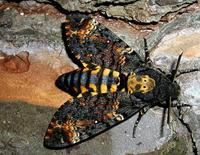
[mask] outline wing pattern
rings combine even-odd
[[[63,30],[63,39],[65,39],[66,50],[69,56],[74,62],[78,64],[81,69],[68,73],[62,75],[57,79],[56,83],[59,88],[65,88],[62,90],[74,90],[78,95],[60,107],[53,117],[46,132],[44,139],[44,144],[47,148],[56,149],[70,147],[85,141],[113,127],[126,120],[138,112],[140,112],[133,129],[133,136],[138,123],[143,115],[152,107],[156,105],[166,108],[167,106],[170,110],[172,100],[176,100],[180,94],[180,87],[174,79],[176,75],[182,54],[179,56],[175,71],[168,75],[150,65],[149,53],[145,47],[145,60],[143,61],[138,54],[117,36],[104,26],[100,24],[90,17],[82,14],[73,13],[68,15],[66,21],[62,26]],[[116,82],[111,81],[115,76]]]
[[[95,96],[91,97],[92,96],[86,94],[81,98],[75,98],[61,106],[55,114],[47,130],[44,141],[44,145],[49,148],[59,148],[70,147],[73,145],[77,144],[93,137],[105,131],[122,122],[126,120],[132,116],[147,104],[137,99],[133,96],[128,95],[125,93],[114,93],[112,94],[107,94]]]
[[[137,53],[118,37],[107,28],[101,24],[100,24],[94,19],[88,16],[80,14],[72,14],[67,16],[67,20],[63,25],[64,33],[64,37],[66,40],[66,44],[67,50],[69,55],[74,56],[78,59],[87,63],[94,63],[117,71],[128,72],[132,71],[142,64],[143,62]]]
[[[85,93],[79,98],[75,97],[61,106],[55,114],[50,123],[44,138],[44,145],[48,148],[56,149],[70,147],[76,144],[78,144],[95,136],[101,133],[126,120],[148,105],[149,103],[137,98],[132,94],[132,95],[125,92],[119,92],[117,91],[113,93],[101,94],[92,97],[91,94]],[[108,29],[104,26],[98,23],[90,17],[82,14],[75,14],[75,13],[68,16],[66,21],[63,25],[64,33],[64,37],[66,40],[66,48],[69,55],[73,60],[80,62],[80,67],[84,68],[84,64],[82,62],[89,64],[96,64],[105,68],[108,68],[114,71],[130,73],[135,70],[144,63],[136,52]],[[64,83],[58,79],[57,83],[62,84]]]

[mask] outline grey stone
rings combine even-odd
[[[46,149],[43,146],[43,135],[45,131],[48,124],[48,120],[50,120],[54,110],[51,108],[42,107],[38,106],[34,106],[23,102],[17,102],[13,103],[5,102],[7,103],[0,102],[0,122],[3,122],[3,120],[6,120],[10,122],[5,124],[0,123],[1,132],[0,137],[0,139],[3,143],[4,148],[3,149],[3,154],[27,154],[27,153],[31,155],[38,154],[56,154],[59,152],[59,154],[65,154],[65,151],[55,151]],[[1,147],[0,150],[2,150]]]
[[[10,145],[8,146],[18,149],[16,148],[23,149],[29,145],[30,145],[28,141],[28,140],[18,137],[14,137],[12,138],[8,141],[8,145]]]
[[[114,4],[117,3],[115,4],[120,3],[120,4],[123,3],[123,4],[139,1],[137,0],[114,0],[116,1],[112,0],[98,0],[97,2],[98,4],[105,3],[111,4],[114,3]]]
[[[192,154],[192,146],[187,129],[173,115],[172,120],[173,128],[169,129],[167,125],[164,126],[164,137],[160,137],[160,123],[162,115],[162,109],[159,108],[150,110],[144,117],[138,127],[135,140],[131,136],[133,124],[137,116],[136,116],[107,132],[91,140],[71,149],[58,151],[48,150],[42,146],[44,134],[50,119],[56,109],[45,107],[35,106],[22,102],[6,103],[0,102],[0,127],[1,131],[0,138],[0,153],[7,154],[15,153],[22,154],[29,152],[32,154],[66,154],[66,150],[70,155],[79,154],[95,154],[115,155],[128,153],[133,154],[147,152],[151,152],[158,148],[168,150],[168,152],[176,150],[175,154],[178,152],[182,154]],[[15,9],[5,11],[0,13],[0,36],[1,34],[0,44],[1,50],[9,53],[13,53],[17,50],[28,50],[35,54],[41,46],[49,49],[58,47],[64,49],[63,42],[61,38],[61,33],[60,26],[65,17],[55,18],[50,16],[40,15],[35,15],[21,16]],[[146,36],[149,48],[152,52],[151,57],[155,66],[159,67],[168,73],[182,49],[184,54],[190,51],[190,46],[199,49],[200,42],[198,38],[200,22],[200,11],[194,11],[196,12],[184,14],[179,18],[163,24]],[[199,152],[200,145],[199,104],[199,73],[195,72],[180,77],[176,79],[180,85],[182,89],[180,98],[182,103],[192,104],[193,108],[184,114],[184,120],[190,127],[193,133],[196,144]],[[132,35],[121,32],[116,33],[137,50],[141,55],[144,54],[143,39],[140,34]],[[198,53],[192,59],[184,56],[181,62],[180,69],[196,68],[200,66]],[[161,1],[152,1],[152,5],[172,5],[172,1],[165,2]],[[115,5],[116,9],[123,11],[124,7]],[[128,4],[127,9],[128,7],[131,14],[132,4]],[[10,48],[7,45],[11,43],[15,45]],[[147,22],[148,13],[143,20]],[[87,1],[78,1],[84,5]],[[124,16],[131,19],[124,11]],[[74,0],[73,6],[75,10],[76,2]],[[143,4],[141,0],[134,3]],[[15,144],[19,139],[22,143]],[[185,40],[190,37],[192,41]],[[181,35],[183,39],[178,40]],[[86,3],[93,3],[91,0]],[[162,151],[158,154],[164,154]],[[178,44],[182,40],[182,44]],[[105,10],[110,7],[105,7]],[[180,152],[178,149],[182,149]],[[152,50],[155,46],[156,48]],[[177,139],[173,137],[178,137]]]
[[[154,64],[158,67],[163,69],[164,71],[169,72],[172,68],[177,59],[179,54],[183,52],[185,56],[183,56],[179,69],[180,70],[185,70],[197,68],[200,68],[200,55],[194,51],[199,48],[199,40],[195,38],[199,38],[200,32],[197,26],[199,24],[198,20],[193,20],[199,17],[199,12],[194,13],[197,16],[189,16],[191,17],[196,17],[192,19],[187,18],[188,20],[192,20],[193,22],[189,24],[190,25],[185,24],[185,29],[180,30],[179,24],[172,29],[173,33],[172,32],[164,37],[163,37],[162,41],[158,44],[156,49],[152,53],[152,59],[154,60]],[[181,88],[181,92],[180,101],[183,105],[186,104],[190,104],[192,107],[192,109],[183,109],[184,113],[183,121],[187,124],[190,129],[192,133],[194,142],[196,142],[197,151],[199,152],[199,130],[200,125],[199,120],[199,106],[200,102],[199,93],[200,83],[199,85],[200,77],[200,72],[194,72],[187,74],[181,75],[177,80]],[[190,137],[190,133],[177,130],[182,136],[184,132],[188,137]],[[191,139],[186,139],[191,143],[188,143],[189,146],[192,147]],[[184,17],[178,20],[182,21]],[[184,23],[178,22],[184,25]],[[164,29],[168,31],[170,29]],[[173,22],[170,24],[174,24]],[[180,124],[179,126],[181,126],[181,122]],[[184,21],[187,22],[189,21]]]
[[[13,9],[9,10],[7,10],[0,12],[0,32],[1,38],[0,42],[2,51],[8,51],[6,52],[13,55],[17,48],[20,51],[28,50],[31,54],[36,47],[48,50],[49,49],[64,48],[64,46],[61,37],[62,39],[61,29],[60,29],[62,21],[64,21],[64,17],[62,18],[57,18],[43,14],[44,15],[32,15],[28,16],[24,15],[20,15],[20,13]],[[58,46],[56,45],[62,45],[62,47]],[[50,46],[48,48],[44,47],[46,46]]]
[[[170,5],[175,5],[183,3],[183,0],[182,1],[176,0],[154,0],[155,3],[161,6]],[[153,3],[153,0],[152,1]]]
[[[37,0],[37,2],[45,3],[49,3],[54,2],[51,4],[56,7],[60,6],[63,10],[68,11],[72,11],[87,12],[89,13],[98,11],[103,14],[109,17],[119,18],[136,22],[143,23],[159,22],[160,19],[167,14],[173,12],[177,11],[190,5],[196,2],[196,0],[186,0],[182,1],[174,0],[168,0],[166,1],[160,0],[116,0],[118,1],[112,0],[100,0],[96,1],[86,0],[71,0],[65,1],[59,0],[55,1],[41,0]],[[30,5],[31,7],[32,1],[24,2],[22,0],[21,4],[26,6],[26,3],[29,3],[29,7]],[[35,4],[34,0],[32,4]]]
[[[5,147],[5,145],[1,139],[0,144],[0,150],[4,149]]]

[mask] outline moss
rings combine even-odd
[[[188,147],[186,143],[186,142],[183,137],[175,137],[171,139],[168,143],[164,145],[158,150],[152,152],[146,153],[142,153],[137,155],[187,155],[188,153]],[[125,154],[128,155],[134,155],[132,154]]]
[[[172,139],[164,149],[163,147],[161,153],[164,155],[175,155],[173,154],[180,155],[186,155],[187,153],[188,148],[187,150],[186,140],[185,142],[184,138],[180,137],[175,137],[177,138]]]

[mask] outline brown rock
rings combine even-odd
[[[54,107],[58,107],[70,98],[68,94],[60,90],[55,86],[55,82],[58,76],[65,72],[73,70],[73,67],[68,65],[57,65],[61,67],[54,67],[53,64],[55,64],[58,58],[57,58],[52,54],[48,54],[44,53],[37,57],[39,59],[36,59],[35,55],[30,55],[29,59],[31,63],[27,72],[27,63],[29,63],[27,56],[27,53],[21,53],[16,56],[8,56],[5,54],[1,54],[0,67],[0,100],[7,101],[14,101],[18,100],[27,102],[33,104]],[[51,63],[50,65],[49,58],[51,58]],[[59,60],[61,61],[62,56]]]
[[[1,65],[2,65],[2,69],[5,71],[13,73],[18,73],[27,72],[29,69],[30,63],[28,57],[29,57],[29,53],[27,51],[23,51],[18,54],[14,56],[15,55],[9,55],[3,54],[5,55],[1,54],[4,56],[3,61]]]

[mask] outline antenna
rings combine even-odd
[[[183,54],[183,51],[179,56],[177,62],[175,70],[172,70],[171,75],[171,81],[174,82],[174,80],[176,77],[177,73],[180,63],[181,58]],[[170,96],[167,101],[168,103],[168,113],[167,122],[169,125],[170,121],[170,117],[171,111],[172,100],[171,96]]]

